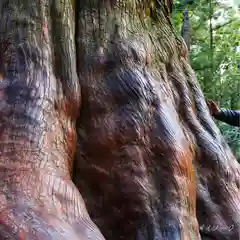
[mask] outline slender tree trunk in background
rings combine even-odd
[[[208,92],[208,91],[211,87],[213,84],[213,75],[215,70],[214,67],[214,47],[213,30],[213,26],[212,24],[214,9],[213,10],[214,4],[212,0],[205,2],[208,3],[208,13],[205,14],[208,14],[209,30],[208,28],[209,34],[209,53],[208,57],[209,57],[210,66],[204,77],[203,82],[204,82],[203,87],[203,92]],[[217,95],[221,94],[220,92],[219,94],[215,94]]]
[[[160,1],[159,26],[152,26],[150,21],[141,21],[137,15],[138,4],[134,1],[105,1],[101,4],[97,1],[85,1],[81,6],[79,17],[79,31],[77,51],[79,55],[79,73],[82,92],[82,105],[80,117],[78,121],[78,149],[75,168],[74,181],[84,198],[91,217],[107,239],[200,239],[199,231],[204,239],[238,239],[240,235],[240,178],[239,165],[224,140],[210,115],[194,73],[187,60],[187,49],[182,39],[175,34],[167,15],[165,1]]]
[[[190,51],[190,26],[189,13],[188,8],[185,8],[184,12],[183,13],[183,18],[182,22],[181,35],[183,38],[188,48],[188,51]]]
[[[79,113],[80,97],[80,86],[78,80],[75,61],[76,57],[74,37],[74,15],[69,0],[61,4],[57,1],[50,1],[43,0],[39,1],[1,0],[0,5],[1,20],[0,24],[1,62],[2,78],[0,84],[0,118],[1,122],[0,129],[0,239],[37,239],[41,240],[60,239],[104,239],[97,228],[90,219],[81,196],[71,180],[72,161],[76,145],[75,119]]]
[[[213,33],[213,28],[212,24],[213,16],[213,4],[212,0],[210,0],[209,3],[209,48],[210,50],[209,55],[211,66],[210,71],[210,75],[208,80],[207,78],[208,83],[209,81],[208,86],[212,86],[210,85],[213,79],[214,69],[214,50]]]

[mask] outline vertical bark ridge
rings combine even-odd
[[[74,114],[74,118],[79,112],[79,106],[81,96],[80,93],[80,87],[76,70],[76,65],[75,36],[75,15],[70,1],[66,1],[60,2],[56,0],[53,0],[50,11],[51,11],[51,38],[53,42],[54,50],[54,72],[57,78],[61,81],[61,85],[63,94],[66,98],[67,107],[68,107],[69,114]],[[62,65],[62,68],[58,67]]]
[[[100,232],[90,219],[83,200],[71,179],[72,160],[76,144],[76,136],[75,121],[80,103],[80,89],[76,71],[74,43],[70,36],[74,35],[72,22],[62,12],[63,5],[58,10],[55,1],[51,4],[49,0],[38,1],[2,0],[0,4],[1,21],[0,26],[0,43],[7,42],[8,48],[3,52],[2,65],[2,72],[3,78],[0,84],[0,204],[0,239],[10,235],[12,239],[26,238],[35,239],[104,239]],[[60,13],[62,22],[58,24],[58,18],[53,21],[53,25],[58,29],[58,41],[52,37],[55,29],[51,28],[51,19]],[[64,5],[69,15],[70,4],[68,0]],[[61,23],[66,28],[60,27]]]
[[[184,71],[188,73],[186,78],[189,84],[190,91],[192,91],[197,110],[197,116],[202,128],[201,132],[194,131],[199,150],[198,156],[196,164],[197,168],[197,181],[198,185],[197,204],[197,213],[202,232],[206,233],[219,239],[231,238],[235,238],[239,237],[239,213],[240,191],[239,185],[240,179],[240,169],[239,164],[217,128],[209,114],[208,110],[198,83],[197,83],[195,75],[187,63],[184,60],[182,64]],[[199,136],[205,132],[206,136],[204,139]],[[216,210],[217,207],[217,214],[215,214]],[[210,196],[206,196],[207,193]]]

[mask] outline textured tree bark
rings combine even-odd
[[[133,1],[77,1],[75,6],[78,17],[76,38],[74,40],[74,15],[69,0],[59,1],[1,0],[0,5],[1,20],[0,25],[1,54],[0,60],[0,237],[10,239],[105,239],[157,239],[182,240],[201,239],[239,239],[240,199],[239,166],[210,116],[205,101],[194,74],[187,60],[187,48],[182,39],[177,36],[169,21],[171,1],[160,1],[159,16],[161,20],[161,26],[156,28],[136,14],[139,6]],[[76,133],[75,124],[78,113],[78,148],[73,177],[74,185],[71,178],[72,160],[76,147]],[[142,11],[147,2],[142,1],[141,6]]]
[[[62,3],[58,1],[39,1],[1,0],[0,5],[1,23],[0,21],[1,59],[0,106],[0,222],[0,239],[93,239],[104,239],[95,225],[90,219],[81,196],[71,180],[72,161],[76,146],[76,139],[75,120],[79,113],[80,99],[80,87],[77,76],[73,18],[74,14],[69,0]]]
[[[112,7],[108,2],[86,1],[82,3],[79,19],[79,31],[77,50],[81,60],[78,65],[82,94],[82,104],[80,117],[78,121],[79,135],[77,156],[74,177],[74,181],[82,194],[92,219],[97,225],[107,239],[200,239],[200,234],[203,239],[238,239],[240,235],[239,231],[240,207],[239,165],[224,140],[212,119],[194,73],[187,60],[187,48],[182,38],[178,37],[169,22],[166,1],[161,1],[159,16],[161,22],[156,29],[148,20],[142,22],[136,14],[137,4],[117,0]]]

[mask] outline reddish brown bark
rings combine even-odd
[[[156,27],[147,25],[143,30],[137,16],[134,17],[134,5],[127,10],[132,14],[124,14],[121,10],[102,8],[100,12],[96,11],[97,6],[86,6],[82,10],[78,51],[85,60],[79,69],[82,92],[82,107],[79,121],[79,142],[74,181],[84,198],[91,217],[107,239],[200,239],[200,234],[203,239],[239,239],[239,202],[240,198],[239,181],[239,166],[212,119],[195,76],[187,60],[187,48],[183,40],[174,34],[164,7],[159,14],[160,24]],[[149,66],[149,55],[152,56],[153,64]],[[117,31],[112,27],[115,22],[119,26]]]
[[[0,198],[0,239],[90,239],[104,239],[95,225],[90,219],[83,200],[71,179],[72,161],[76,146],[75,118],[79,114],[80,96],[80,88],[77,75],[75,60],[75,47],[73,25],[73,12],[68,0],[60,5],[59,1],[43,1],[39,2],[25,1],[10,1],[4,0],[0,2],[1,20],[0,25],[1,39],[8,42],[9,46],[6,50],[2,48],[1,55],[4,63],[1,67],[3,77],[0,83]]]
[[[2,51],[0,96],[0,237],[15,239],[25,238],[36,239],[97,239],[155,239],[184,240],[201,239],[239,239],[240,195],[239,165],[221,135],[210,116],[205,101],[194,74],[187,60],[187,48],[182,38],[177,36],[169,21],[169,13],[166,9],[168,1],[160,1],[159,16],[162,23],[156,28],[146,21],[148,27],[144,28],[135,11],[138,6],[133,2],[125,6],[124,2],[116,1],[105,1],[101,2],[81,1],[81,7],[76,3],[76,10],[79,14],[76,37],[74,42],[74,15],[69,2],[43,1],[34,5],[32,1],[5,1],[0,2],[2,18],[0,23],[2,38],[9,43],[8,50]],[[78,147],[72,183],[72,162],[78,137]],[[78,136],[74,125],[80,112],[77,122]]]

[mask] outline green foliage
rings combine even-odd
[[[208,0],[199,0],[194,2],[191,4],[186,4],[187,1],[174,1],[173,22],[180,34],[180,32],[182,21],[182,13],[187,6],[190,12],[191,36],[191,47],[190,56],[191,64],[196,73],[206,98],[216,100],[222,108],[240,109],[240,69],[238,69],[238,64],[240,64],[240,21],[239,12],[235,12],[237,8],[223,3],[223,1]],[[240,132],[239,128],[235,128],[226,124],[217,122],[221,131],[239,160],[240,160]]]
[[[219,121],[218,126],[223,134],[231,149],[233,149],[233,151],[238,161],[240,162],[240,132],[238,127],[233,127]]]

